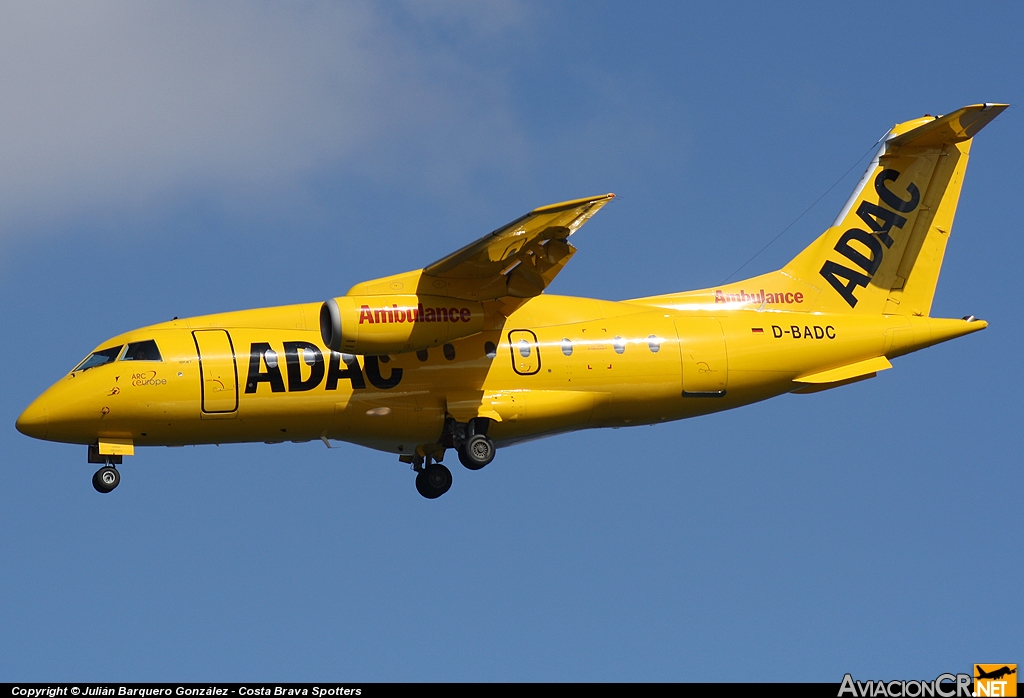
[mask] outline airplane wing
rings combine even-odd
[[[538,208],[419,271],[360,284],[350,290],[348,295],[372,294],[415,287],[416,292],[482,302],[507,298],[524,299],[536,296],[543,292],[576,251],[567,241],[585,222],[613,198],[613,193],[558,203]]]

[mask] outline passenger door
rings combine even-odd
[[[726,344],[720,321],[709,317],[692,317],[674,320],[678,337],[682,364],[682,393],[684,397],[720,397],[726,394],[728,371]]]
[[[236,416],[238,406],[238,388],[236,360],[230,336],[226,330],[217,329],[213,330],[194,330],[193,335],[199,358],[201,390],[201,415]]]

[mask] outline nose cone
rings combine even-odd
[[[41,400],[37,399],[31,404],[25,410],[16,421],[16,427],[21,433],[34,438],[45,439],[48,427],[48,410],[45,406],[41,405]]]

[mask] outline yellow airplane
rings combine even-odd
[[[441,462],[450,448],[471,471],[489,464],[499,446],[576,429],[654,424],[726,410],[790,392],[814,393],[873,377],[894,358],[987,327],[982,320],[931,318],[930,310],[974,135],[1008,106],[986,103],[895,125],[832,226],[780,270],[720,287],[617,302],[543,294],[576,250],[567,239],[614,196],[609,194],[541,207],[422,269],[358,284],[345,295],[327,301],[179,319],[135,330],[104,341],[67,375],[39,396],[17,420],[18,431],[39,439],[88,445],[88,462],[104,465],[92,477],[95,489],[108,493],[119,484],[118,464],[138,446],[324,440],[341,440],[396,454],[416,472],[417,491],[435,499],[451,488],[452,474]]]

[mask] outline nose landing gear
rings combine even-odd
[[[109,493],[118,486],[120,479],[119,471],[113,466],[108,465],[99,469],[94,475],[92,479],[92,483],[97,492],[104,493]]]
[[[93,464],[104,464],[93,476],[92,483],[97,492],[105,494],[114,490],[120,482],[120,475],[115,466],[122,463],[122,455],[101,455],[97,446],[89,446],[88,455],[88,463]]]

